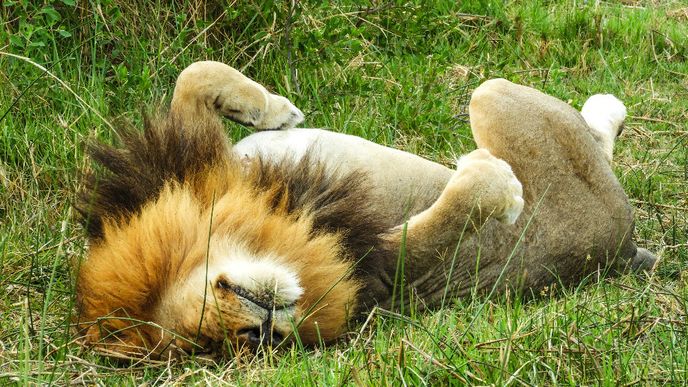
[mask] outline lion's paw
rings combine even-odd
[[[237,70],[223,63],[211,61],[203,61],[190,64],[178,77],[170,109],[193,121],[201,113],[195,109],[200,106],[234,121],[259,130],[265,130],[290,129],[303,121],[304,117],[303,113],[286,98],[269,92],[260,84],[250,79]]]
[[[514,224],[520,215],[524,207],[523,191],[521,183],[515,175],[507,162],[495,157],[488,151],[484,149],[478,149],[460,158],[457,162],[456,172],[450,184],[455,181],[459,184],[464,184],[468,181],[475,189],[475,193],[478,197],[481,212],[487,211],[500,222],[507,224]]]
[[[294,127],[304,121],[304,114],[286,98],[278,95],[270,94],[269,97],[269,104],[268,109],[271,114],[266,115],[264,120],[254,127],[261,130],[276,129],[289,129]]]
[[[626,108],[622,102],[612,94],[597,94],[588,98],[581,110],[581,114],[584,118],[589,126],[601,134],[613,140],[619,133],[627,114]]]
[[[593,129],[593,136],[601,148],[607,161],[612,162],[614,142],[616,138],[621,132],[623,123],[627,114],[626,108],[622,102],[614,96],[610,94],[598,94],[590,97],[585,103],[581,110],[581,114],[590,128]]]
[[[233,90],[226,91],[221,89],[214,101],[215,108],[226,118],[258,130],[281,130],[293,128],[304,120],[304,114],[286,98],[282,96],[271,94],[260,85],[251,81],[247,81],[243,84]]]

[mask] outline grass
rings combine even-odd
[[[191,0],[172,2],[46,0],[42,2],[4,1],[0,17],[0,384],[141,384],[194,383],[233,384],[464,384],[495,385],[568,384],[572,385],[685,384],[688,380],[688,124],[688,5],[679,1],[517,1],[376,1],[362,7],[358,2],[206,2]],[[109,124],[123,117],[136,121],[147,107],[168,103],[176,75],[189,63],[203,59],[219,60],[235,66],[273,90],[288,97],[307,114],[306,125],[347,132],[449,164],[454,157],[474,148],[464,110],[470,90],[485,78],[502,77],[541,89],[579,108],[590,94],[614,93],[626,103],[630,115],[616,148],[615,172],[636,208],[636,241],[663,257],[655,275],[589,279],[575,289],[558,289],[530,302],[507,295],[489,300],[477,297],[453,300],[439,310],[401,316],[377,309],[365,324],[353,327],[349,340],[326,348],[303,349],[296,346],[271,354],[210,364],[197,360],[170,363],[142,362],[123,367],[74,344],[70,324],[74,301],[71,263],[85,255],[84,239],[70,205],[79,186],[79,172],[85,168],[84,145],[95,137],[107,141],[114,136]],[[250,132],[228,122],[227,129],[235,140]],[[32,63],[43,65],[52,76]]]

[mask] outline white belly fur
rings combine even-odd
[[[389,210],[385,214],[391,222],[400,221],[425,209],[439,196],[453,173],[451,169],[413,154],[380,145],[355,136],[318,129],[304,129],[300,128],[278,131],[266,131],[254,133],[234,145],[233,149],[239,156],[252,158],[259,154],[263,159],[276,161],[288,157],[298,160],[310,149],[315,160],[325,163],[329,171],[342,174],[356,170],[363,170],[368,174],[371,186],[371,199],[385,204],[379,207]]]

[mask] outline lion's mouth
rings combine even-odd
[[[277,327],[278,323],[283,323],[288,322],[293,319],[296,311],[296,301],[286,302],[281,302],[275,295],[275,291],[271,292],[267,288],[260,294],[229,282],[226,278],[222,277],[217,281],[216,286],[224,291],[233,293],[244,307],[255,315],[262,319],[262,323],[237,329],[235,333],[237,340],[253,348],[257,348],[261,346],[272,346],[281,343],[289,333]]]
[[[272,320],[268,319],[259,327],[253,327],[240,329],[237,333],[237,337],[253,348],[256,348],[262,346],[268,346],[268,347],[276,345],[282,342],[285,336],[272,326]]]
[[[289,333],[281,329],[277,328],[278,323],[283,323],[292,320],[295,314],[295,304],[277,306],[273,303],[256,302],[256,298],[250,298],[237,293],[237,298],[250,309],[260,308],[259,311],[262,316],[266,312],[263,322],[259,325],[251,326],[239,329],[236,333],[236,337],[253,348],[264,346],[273,346],[281,343]]]

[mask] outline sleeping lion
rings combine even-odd
[[[79,267],[77,288],[78,324],[86,343],[114,355],[157,356],[188,353],[216,355],[295,339],[306,345],[331,342],[347,332],[347,325],[377,306],[384,308],[432,308],[448,297],[460,297],[475,292],[488,295],[512,289],[524,295],[537,294],[546,286],[575,284],[596,271],[622,272],[653,269],[657,258],[633,243],[633,211],[611,168],[613,143],[627,112],[622,103],[611,95],[593,95],[579,112],[558,99],[499,78],[482,83],[472,95],[469,108],[471,126],[478,149],[458,159],[455,169],[353,136],[317,129],[292,129],[303,120],[303,114],[285,98],[273,94],[229,66],[215,62],[197,62],[179,75],[168,114],[146,120],[143,133],[130,129],[120,131],[121,146],[96,145],[90,152],[101,173],[89,177],[77,207],[85,220],[90,251]],[[259,130],[236,144],[229,144],[220,116]]]

